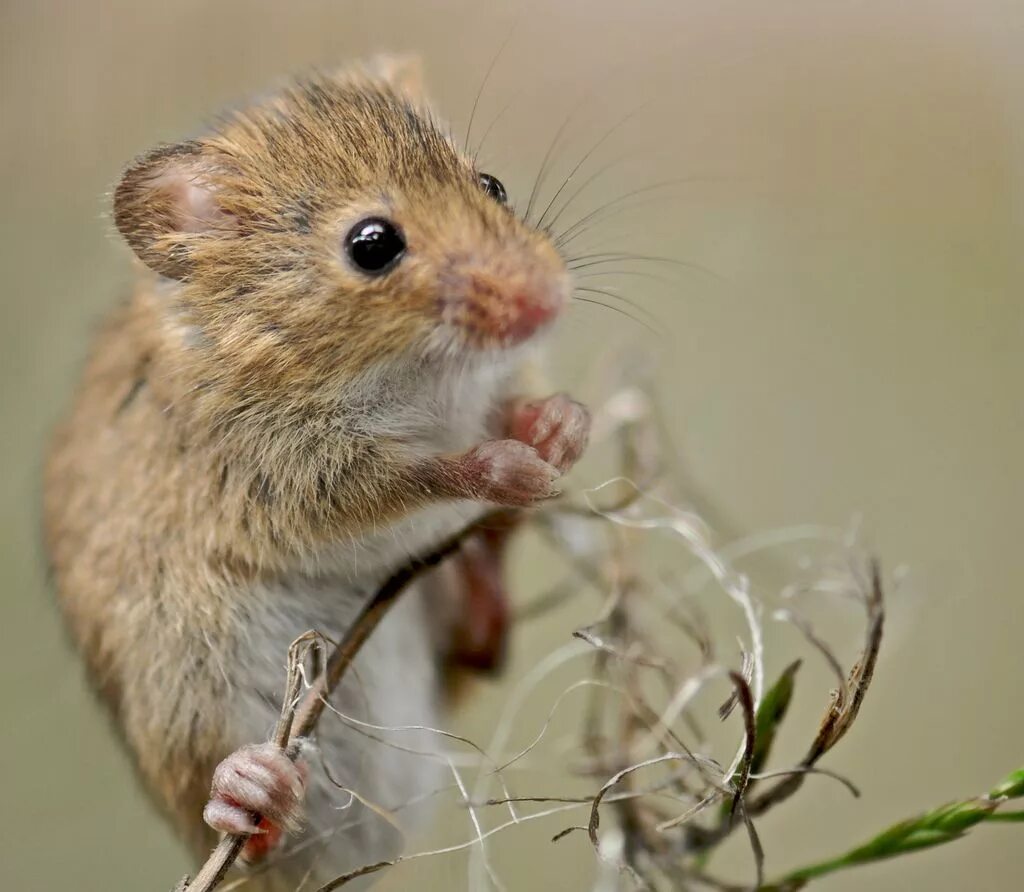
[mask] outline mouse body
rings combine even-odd
[[[434,735],[413,729],[385,734],[398,748],[375,740],[377,727],[444,726],[447,666],[461,657],[483,669],[500,663],[507,620],[500,566],[507,530],[481,536],[430,577],[418,581],[374,632],[331,702],[347,719],[327,712],[296,765],[266,743],[280,711],[288,644],[310,628],[338,641],[360,607],[389,574],[497,506],[520,510],[545,501],[585,448],[589,421],[586,409],[566,396],[544,397],[524,384],[538,350],[572,294],[567,266],[548,237],[513,214],[499,181],[475,168],[428,111],[416,74],[392,60],[304,78],[224,116],[203,136],[148,152],[129,166],[114,193],[114,222],[138,259],[138,278],[131,299],[116,311],[95,343],[69,414],[54,437],[46,465],[44,501],[47,549],[60,602],[95,687],[109,708],[146,786],[200,857],[222,832],[255,831],[244,851],[247,862],[267,864],[250,887],[292,889],[306,875],[314,883],[395,854],[436,791],[451,783]]]

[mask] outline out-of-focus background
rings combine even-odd
[[[511,32],[478,105],[475,138],[500,114],[481,155],[523,206],[547,146],[571,114],[545,195],[595,143],[590,170],[615,161],[577,206],[576,217],[624,193],[662,182],[601,219],[580,245],[673,257],[700,267],[638,265],[615,286],[657,317],[670,349],[652,353],[664,409],[695,497],[711,521],[731,537],[811,522],[843,525],[861,515],[868,540],[890,567],[905,566],[875,686],[858,724],[826,763],[861,784],[860,801],[824,780],[808,784],[798,800],[761,821],[770,874],[837,851],[926,806],[981,792],[1024,759],[1024,624],[1020,505],[1024,497],[1024,275],[1024,6],[1011,0],[841,4],[575,0],[527,4],[338,0],[330,2],[9,2],[0,5],[0,178],[0,339],[4,473],[0,477],[0,568],[6,592],[3,602],[0,881],[9,890],[165,889],[185,870],[188,860],[142,796],[62,634],[39,549],[39,474],[44,438],[68,396],[92,329],[129,285],[128,252],[111,233],[106,196],[126,160],[157,142],[188,134],[219,107],[313,64],[332,65],[382,49],[422,55],[436,104],[461,135],[485,73]],[[998,824],[945,848],[824,880],[821,889],[1019,889],[1024,857],[1019,827]],[[551,846],[545,833],[511,832],[493,851],[510,889],[586,889],[594,863],[584,834]],[[598,306],[573,310],[558,342],[568,389],[599,397],[581,371],[627,344],[645,344],[643,327]],[[571,632],[576,615],[558,610],[519,636],[508,678],[514,680]],[[465,856],[454,855],[395,870],[388,888],[465,889]],[[492,725],[508,684],[486,688],[455,725],[471,734]],[[797,698],[792,723],[811,733],[829,683]],[[514,578],[518,598],[540,590],[546,568],[524,562]],[[738,844],[723,867],[749,878],[749,856]],[[553,693],[540,691],[533,720],[546,714]],[[860,635],[851,619],[845,653]]]

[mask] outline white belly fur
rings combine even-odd
[[[323,713],[313,743],[303,755],[309,770],[306,802],[307,822],[303,833],[288,843],[259,889],[294,889],[310,869],[311,888],[353,868],[394,856],[405,846],[402,835],[386,820],[337,785],[341,785],[393,815],[400,826],[415,831],[430,803],[428,799],[419,809],[408,805],[444,784],[446,773],[445,763],[434,756],[406,752],[369,738],[329,709]],[[252,639],[240,648],[232,702],[236,713],[237,745],[268,739],[278,717],[285,679],[285,656],[292,639],[313,628],[337,641],[359,605],[357,594],[338,579],[304,577],[265,589],[252,606]],[[425,600],[414,586],[384,619],[362,649],[330,703],[344,715],[372,725],[390,727],[416,725],[438,727],[442,722],[438,670]],[[362,729],[389,742],[428,754],[440,750],[441,739],[423,731],[382,732]]]
[[[352,869],[394,856],[408,843],[392,824],[336,785],[341,784],[392,814],[401,828],[414,831],[432,805],[429,794],[452,781],[446,763],[436,755],[445,742],[437,735],[422,731],[366,731],[418,754],[400,750],[362,734],[334,713],[325,710],[306,760],[309,767],[306,830],[288,843],[267,874],[244,888],[294,890],[309,871],[308,889]],[[268,739],[277,720],[285,681],[286,654],[291,641],[312,628],[337,641],[363,603],[389,574],[415,555],[422,554],[488,509],[484,504],[453,502],[430,507],[351,542],[337,545],[285,578],[252,591],[245,605],[250,614],[250,640],[242,642],[231,670],[237,734],[234,746]],[[389,613],[365,645],[331,702],[347,716],[378,726],[443,726],[438,660],[435,647],[438,620],[416,584]],[[390,435],[399,435],[423,454],[467,448],[486,438],[486,422],[516,363],[507,354],[502,360],[445,382],[405,379],[398,403],[408,408],[404,416],[389,412]]]

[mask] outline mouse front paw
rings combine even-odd
[[[241,747],[218,764],[214,773],[209,801],[205,807],[203,817],[207,824],[221,833],[251,834],[241,855],[248,862],[258,861],[277,845],[285,833],[292,833],[300,829],[305,789],[305,772],[272,743]]]
[[[565,394],[560,393],[541,400],[531,401],[516,400],[510,405],[508,417],[508,427],[510,435],[517,440],[534,447],[542,458],[563,473],[567,472],[581,456],[588,442],[591,420],[589,411],[581,404]]]
[[[476,490],[480,498],[506,506],[523,507],[557,495],[553,482],[561,475],[558,468],[546,462],[534,448],[518,440],[497,440],[486,442],[472,450],[465,456],[465,463],[474,480]]]

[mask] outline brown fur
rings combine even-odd
[[[230,693],[223,668],[241,646],[250,586],[319,561],[324,549],[437,500],[488,495],[458,455],[431,455],[375,417],[372,370],[396,362],[421,375],[504,350],[519,336],[506,318],[509,304],[555,305],[566,299],[567,273],[552,244],[482,192],[472,165],[421,110],[419,99],[366,71],[301,80],[253,107],[227,116],[206,136],[145,154],[128,169],[114,195],[116,225],[145,265],[132,300],[116,312],[96,343],[68,419],[53,441],[46,472],[46,535],[60,599],[98,689],[115,714],[144,778],[189,837],[204,844],[209,836],[199,821],[213,768],[234,744],[223,729]],[[368,278],[346,264],[341,241],[352,224],[371,213],[398,220],[409,248],[400,265],[385,277]]]

